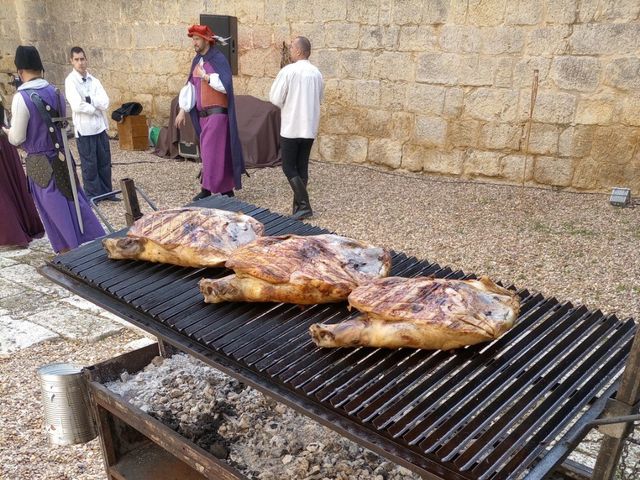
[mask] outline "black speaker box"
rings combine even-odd
[[[200,14],[200,24],[205,25],[210,27],[214,34],[224,38],[231,37],[227,42],[227,46],[216,43],[215,47],[223,53],[229,62],[231,69],[233,75],[238,75],[237,40],[237,17],[222,15]]]

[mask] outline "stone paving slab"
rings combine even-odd
[[[58,334],[40,325],[28,321],[15,319],[7,315],[2,315],[0,318],[0,358],[5,357],[16,351],[20,350],[44,341],[53,339],[58,337]]]
[[[5,279],[22,285],[37,292],[49,295],[55,295],[62,298],[72,295],[69,291],[45,278],[32,266],[25,263],[21,263],[16,265],[0,269],[0,277]]]
[[[10,281],[0,277],[0,299],[4,299],[4,298],[20,294],[24,292],[24,287],[19,284]]]
[[[0,268],[4,268],[9,266],[16,265],[18,262],[10,258],[2,256],[0,256]]]
[[[30,321],[42,326],[50,329],[66,339],[86,343],[94,343],[106,337],[122,331],[124,327],[109,320],[102,316],[78,309],[71,306],[67,306],[62,308],[60,306],[38,312],[29,317]]]

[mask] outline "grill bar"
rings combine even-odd
[[[310,340],[308,329],[312,323],[335,324],[358,314],[347,310],[345,303],[300,307],[292,305],[257,303],[204,304],[197,285],[201,277],[219,278],[230,273],[222,268],[192,269],[144,262],[108,260],[99,242],[94,242],[57,257],[46,270],[52,278],[115,311],[147,330],[260,388],[346,435],[427,477],[455,480],[519,478],[538,479],[545,475],[584,434],[584,418],[596,418],[605,402],[594,400],[605,387],[610,395],[627,356],[636,327],[631,319],[625,321],[522,289],[516,291],[521,300],[520,318],[514,328],[495,341],[450,352],[361,348],[318,349]],[[267,234],[315,234],[327,231],[227,197],[211,197],[200,204],[244,212],[264,222]],[[392,275],[407,276],[433,275],[439,278],[472,278],[476,277],[399,253],[393,253]],[[554,459],[541,461],[550,450]]]

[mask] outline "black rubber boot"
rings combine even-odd
[[[298,211],[300,208],[300,206],[296,200],[296,199],[294,195],[292,206],[292,215],[295,215]],[[306,187],[308,183],[308,179],[304,179],[304,177],[302,180],[305,186]]]
[[[193,197],[192,201],[195,201],[211,196],[211,192],[209,190],[202,188],[201,187],[201,192],[194,197]]]
[[[310,218],[313,214],[310,204],[308,194],[305,183],[300,177],[294,177],[289,179],[288,179],[294,194],[294,203],[297,204],[298,209],[292,216],[293,219],[300,220]]]

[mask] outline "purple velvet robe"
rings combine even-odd
[[[28,191],[26,178],[16,148],[8,142],[7,137],[0,132],[0,245],[9,245],[26,247],[32,239],[43,237],[44,229],[33,201]]]
[[[192,72],[202,57],[204,61],[204,68],[207,73],[218,73],[221,81],[227,93],[228,105],[228,115],[216,114],[203,118],[197,117],[200,109],[199,97],[195,108],[190,111],[193,125],[199,138],[200,148],[203,166],[203,187],[213,192],[220,193],[241,188],[241,175],[246,172],[240,139],[238,134],[233,86],[231,69],[225,56],[217,49],[212,46],[204,56],[197,55],[193,58],[189,78],[199,93],[199,78],[194,78]],[[220,128],[219,133],[215,132],[216,128]]]
[[[57,189],[53,176],[45,189],[37,185],[32,179],[28,179],[30,191],[43,223],[53,249],[56,253],[62,250],[75,248],[79,245],[104,235],[104,230],[92,210],[76,176],[75,179],[78,192],[80,208],[85,233],[80,233],[74,202],[69,200]],[[48,157],[50,162],[56,161],[57,153],[53,145],[46,125],[36,107],[25,90],[20,90],[30,115],[26,139],[21,146],[28,154],[44,154]],[[54,86],[49,85],[36,90],[44,102],[56,108],[61,105],[60,113],[63,117],[66,113],[65,101],[61,94],[59,104]],[[57,131],[58,140],[62,146],[61,131]]]

